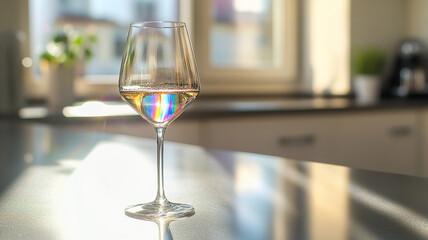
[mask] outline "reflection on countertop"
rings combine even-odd
[[[156,181],[155,144],[154,140],[118,135],[74,131],[26,123],[0,122],[0,166],[1,187],[0,192],[0,239],[92,239],[155,239],[163,234],[179,239],[234,239],[243,240],[278,239],[344,240],[359,239],[428,239],[428,191],[428,179],[360,170],[334,165],[297,161],[264,155],[212,150],[194,146],[167,142],[165,151],[166,191],[170,200],[189,203],[195,207],[197,213],[190,218],[173,222],[168,232],[168,224],[158,227],[154,223],[132,219],[124,215],[124,207],[132,203],[150,201],[156,191]]]

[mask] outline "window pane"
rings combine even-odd
[[[263,68],[273,66],[273,53],[272,14],[272,0],[212,0],[211,17],[212,15],[210,30],[210,61],[212,66],[217,67],[244,68]]]
[[[127,31],[130,23],[136,21],[161,20],[178,20],[178,0],[66,0],[30,0],[30,21],[31,49],[33,61],[36,63],[34,68],[35,73],[39,73],[38,64],[38,60],[46,45],[55,33],[65,31],[88,32],[94,33],[97,37],[98,41],[94,48],[94,54],[92,60],[85,65],[87,74],[107,75],[119,73],[122,54],[125,44]]]

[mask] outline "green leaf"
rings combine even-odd
[[[53,42],[58,43],[63,43],[68,44],[68,35],[65,33],[59,33],[53,37]]]
[[[386,55],[380,50],[376,48],[365,48],[367,49],[362,49],[355,51],[354,65],[353,68],[354,74],[361,75],[377,75],[381,73],[385,64],[386,60]]]
[[[97,36],[92,34],[93,35],[89,35],[89,39],[91,43],[95,43],[98,42],[98,37]]]
[[[73,43],[80,46],[84,41],[84,36],[82,35],[77,35],[79,36],[75,37]]]
[[[92,34],[82,33],[67,33],[61,32],[54,35],[51,40],[47,45],[46,50],[40,55],[40,59],[48,60],[50,62],[67,65],[71,66],[77,64],[76,63],[85,61],[90,59],[93,55],[92,48],[94,44],[97,40],[97,36]]]

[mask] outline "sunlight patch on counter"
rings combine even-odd
[[[89,101],[75,106],[69,106],[64,108],[63,113],[65,117],[95,117],[118,116],[127,116],[138,115],[132,108],[127,105],[123,104],[109,104],[104,102],[98,101]]]

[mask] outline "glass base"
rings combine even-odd
[[[193,216],[195,212],[193,207],[190,205],[177,203],[173,203],[168,201],[161,203],[154,201],[147,203],[139,204],[130,206],[125,209],[125,214],[130,217],[138,219],[153,221],[161,219],[172,220]]]

